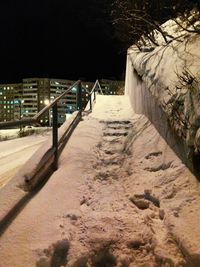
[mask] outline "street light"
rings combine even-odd
[[[23,119],[22,118],[22,105],[24,102],[25,101],[21,99],[17,99],[13,102],[16,104],[19,104],[19,110],[20,108],[19,113],[19,120]],[[20,125],[20,133],[22,129],[22,125]]]
[[[20,121],[22,117],[22,105],[24,102],[24,100],[19,99],[20,107]]]
[[[49,125],[51,128],[51,113],[49,108],[48,112],[49,118]],[[44,103],[46,106],[49,105],[50,102],[49,99],[45,99],[44,102]]]

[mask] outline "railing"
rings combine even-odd
[[[96,87],[98,86],[99,90],[98,88],[98,92],[103,95],[102,89],[98,80],[96,80],[96,81],[90,93],[87,89],[85,89],[87,92],[89,96],[90,110],[92,110],[92,102],[96,100],[96,91],[97,91]],[[93,101],[92,99],[93,96]]]
[[[22,119],[20,121],[16,121],[0,122],[0,129],[16,126],[18,126],[34,124],[38,123],[42,117],[46,115],[47,112],[52,108],[53,119],[52,128],[52,149],[54,153],[54,157],[53,168],[54,172],[58,167],[58,114],[58,102],[69,93],[72,89],[76,88],[77,106],[79,119],[81,119],[82,115],[83,105],[82,98],[83,100],[83,95],[82,84],[80,80],[78,80],[63,93],[45,107],[33,117],[32,118]],[[97,80],[94,85],[90,93],[87,89],[88,88],[84,88],[88,95],[88,100],[90,104],[90,110],[92,110],[92,102],[95,101],[96,97],[96,93],[99,92],[102,94],[102,90],[98,80]],[[77,120],[77,115],[76,118]]]

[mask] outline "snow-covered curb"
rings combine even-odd
[[[24,165],[20,170],[0,191],[0,229],[3,230],[10,220],[12,220],[16,214],[20,209],[28,200],[31,196],[34,188],[39,185],[53,172],[52,165],[54,158],[52,147],[52,141],[50,136],[46,143],[40,147],[28,161]],[[80,120],[79,112],[74,112],[72,116],[60,127],[58,133],[59,153],[61,153],[62,148],[66,143],[73,130],[77,124]]]
[[[28,128],[30,127],[25,127],[21,136],[20,135],[20,130],[19,128],[13,129],[1,129],[0,132],[0,141],[4,141],[14,139],[21,137],[29,136],[35,134],[46,134],[44,133],[50,131],[50,127],[34,127]]]

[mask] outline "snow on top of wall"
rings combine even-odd
[[[141,51],[134,45],[128,49],[128,53],[126,81],[126,93],[128,93],[132,99],[133,105],[138,107],[138,110],[142,111],[141,106],[145,106],[149,99],[141,93],[141,88],[145,87],[154,98],[162,109],[170,122],[172,128],[180,138],[182,138],[187,145],[196,151],[200,151],[200,138],[198,132],[200,121],[200,51],[199,47],[200,39],[200,35],[196,33],[185,32],[181,29],[172,21],[167,21],[162,27],[168,30],[169,33],[177,37],[167,44],[162,42],[161,42],[159,46],[144,47]],[[159,36],[157,41],[161,41],[161,37]]]
[[[145,35],[140,38],[144,41],[139,40],[141,41],[137,42],[141,49],[141,51],[147,52],[155,47],[156,47],[155,42],[159,46],[165,45],[175,40],[177,40],[181,41],[181,38],[185,39],[184,38],[191,33],[198,32],[200,32],[200,22],[199,18],[200,16],[199,11],[198,11],[194,9],[190,11],[189,15],[183,15],[182,17],[178,17],[175,19],[171,19],[159,26],[160,32],[157,28],[150,34],[152,39],[154,39],[155,43],[154,43]]]

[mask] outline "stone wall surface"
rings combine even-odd
[[[181,35],[173,39],[167,44],[160,43],[158,47],[146,47],[140,50],[135,46],[129,47],[127,55],[126,84],[125,91],[129,96],[135,112],[145,114],[153,123],[162,135],[180,157],[193,169],[195,169],[195,161],[199,157],[200,149],[200,58],[200,51],[199,47],[200,41],[200,35],[183,31]],[[176,33],[178,31],[176,26]]]

